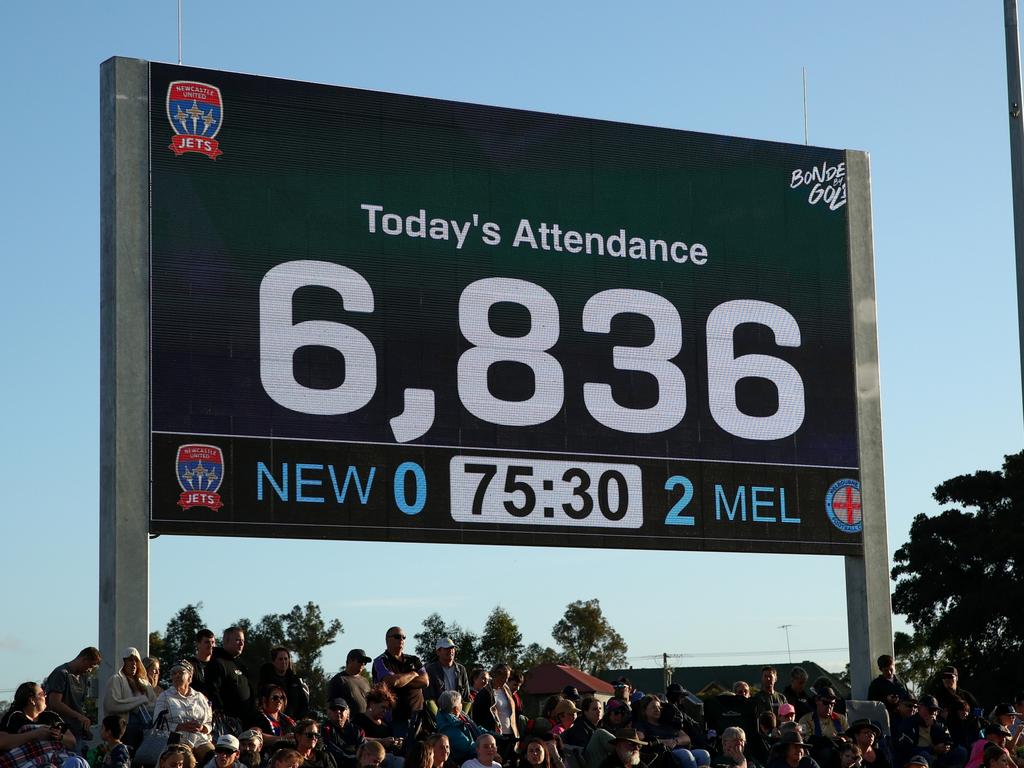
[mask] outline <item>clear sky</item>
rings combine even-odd
[[[388,3],[185,1],[184,64],[543,111],[790,142],[803,141],[801,67],[808,67],[810,143],[871,153],[886,482],[890,551],[905,541],[913,515],[937,510],[929,494],[937,483],[959,473],[1000,466],[1003,455],[1023,448],[1016,322],[1002,2],[864,0],[858,3],[648,2]],[[0,699],[24,679],[37,679],[97,638],[99,412],[99,64],[113,54],[173,63],[177,57],[175,0],[68,2],[33,0],[0,7],[0,61],[6,73],[0,139],[3,299],[0,303],[0,461],[4,587],[0,615]],[[337,668],[350,646],[378,652],[391,623],[415,633],[432,610],[477,630],[499,602],[517,618],[527,642],[551,643],[550,630],[570,600],[597,598],[636,658],[664,652],[694,654],[693,663],[785,662],[785,623],[795,655],[839,670],[848,658],[843,564],[841,558],[725,555],[163,537],[151,543],[151,626],[158,630],[185,603],[200,601],[212,628],[313,600],[346,631],[325,656],[328,669]],[[650,603],[654,586],[665,603]]]

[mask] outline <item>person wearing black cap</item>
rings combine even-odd
[[[893,731],[893,746],[897,764],[905,764],[916,755],[924,758],[931,766],[962,766],[967,758],[966,750],[954,744],[945,722],[937,716],[940,710],[937,700],[932,696],[925,696],[920,699],[918,713],[900,722],[898,729]]]
[[[860,749],[861,761],[865,768],[892,768],[892,764],[885,752],[878,748],[882,735],[880,727],[866,717],[854,721],[846,731],[846,736]]]
[[[970,746],[980,729],[978,718],[981,713],[977,699],[971,692],[959,686],[959,675],[956,667],[949,666],[942,669],[929,691],[937,700],[939,707],[947,712],[946,723],[954,739],[965,746]]]
[[[322,722],[320,731],[323,748],[333,757],[338,768],[354,768],[356,764],[356,752],[365,739],[358,728],[351,721],[350,716],[351,712],[350,707],[346,699],[339,697],[329,700],[326,720]]]
[[[366,666],[372,660],[363,649],[355,648],[348,652],[345,667],[330,680],[328,687],[328,700],[343,699],[349,704],[352,716],[366,712],[366,696],[369,692],[371,687],[369,682],[362,674]]]
[[[1005,750],[1012,734],[1007,727],[999,723],[993,722],[986,726],[984,730],[984,738],[978,740],[972,745],[970,756],[964,768],[981,768],[985,749],[990,743]]]
[[[819,768],[818,764],[809,754],[809,748],[798,729],[784,732],[773,748],[766,768]]]

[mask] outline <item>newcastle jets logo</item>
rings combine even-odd
[[[178,482],[183,491],[180,495],[178,505],[184,510],[199,506],[215,511],[222,507],[221,497],[217,492],[222,484],[224,472],[224,463],[222,451],[219,447],[199,444],[189,444],[178,447],[176,459],[176,471]]]
[[[167,95],[167,112],[170,123],[175,133],[169,148],[178,156],[190,152],[199,152],[213,159],[223,154],[215,138],[223,123],[223,107],[220,90],[208,84],[190,81],[175,81],[170,83]]]
[[[834,526],[845,533],[858,533],[862,531],[863,527],[861,493],[859,481],[851,479],[843,479],[832,484],[827,493],[825,503],[827,515]]]

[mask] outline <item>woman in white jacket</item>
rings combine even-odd
[[[131,646],[122,655],[123,662],[121,667],[106,683],[102,697],[103,715],[119,715],[125,718],[128,726],[124,738],[124,742],[135,748],[141,741],[143,731],[152,725],[152,709],[158,695],[149,683],[139,651]]]

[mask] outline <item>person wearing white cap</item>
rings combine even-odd
[[[108,715],[121,715],[128,721],[124,740],[129,746],[136,747],[141,741],[143,731],[152,725],[152,708],[158,695],[149,683],[140,653],[135,647],[129,647],[121,654],[122,666],[106,681],[101,699],[102,712],[101,717]]]
[[[218,738],[215,744],[215,768],[229,768],[236,763],[239,757],[240,742],[236,737],[230,734],[224,734]]]
[[[437,701],[441,693],[447,690],[453,690],[460,693],[464,701],[469,701],[469,675],[464,665],[455,661],[457,647],[450,637],[440,637],[436,643],[436,649],[437,661],[427,664],[425,668],[428,679],[428,685],[424,692],[424,698],[428,701]]]

